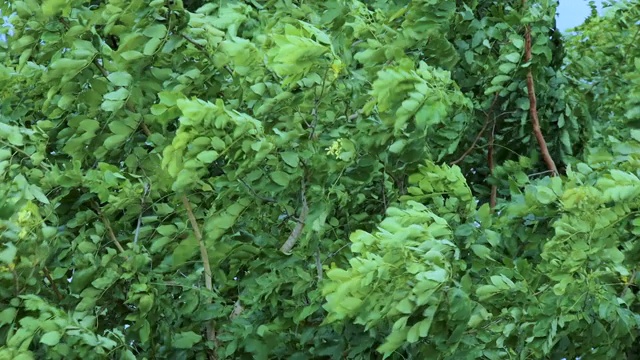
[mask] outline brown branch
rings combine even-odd
[[[469,148],[456,160],[450,163],[450,165],[455,165],[459,163],[474,150],[479,140],[484,133],[490,122],[490,117],[493,111],[493,109],[498,99],[499,93],[496,93],[493,101],[487,113],[484,125],[474,140]]]
[[[208,291],[213,291],[211,269],[207,250],[205,244],[190,203],[186,195],[182,195],[182,201],[185,208],[196,238],[199,244],[201,259],[203,264],[205,276],[205,286]],[[218,344],[215,327],[215,323],[212,319],[211,322],[207,324],[206,329],[208,340],[212,341],[217,348]],[[215,348],[211,354],[210,354],[213,359],[217,358]]]
[[[49,271],[47,267],[44,267],[43,270],[45,276],[50,283],[52,288],[58,299],[58,300],[62,300],[64,298],[63,297],[59,291],[57,286],[51,276]]]
[[[201,44],[200,44],[190,37],[185,34],[181,34],[182,37],[187,41],[192,44],[199,50],[203,52],[207,55],[209,55],[209,54],[206,48]]]
[[[94,57],[93,62],[93,63],[99,70],[106,79],[109,75],[109,73],[104,67],[98,60],[98,59]]]
[[[117,239],[108,219],[103,213],[96,203],[94,201],[93,206],[93,207],[100,217],[104,225],[107,230],[109,237],[115,245],[118,250],[122,253],[126,252],[120,243]]]
[[[149,137],[151,136],[151,132],[147,126],[142,120],[140,123],[140,126],[147,137]]]
[[[488,160],[490,175],[493,176],[495,167],[494,152],[494,145],[495,133],[496,121],[494,118],[492,130],[489,138],[488,155]],[[497,185],[493,184],[491,187],[490,200],[490,207],[492,213],[495,208],[497,200]]]
[[[542,156],[548,168],[552,172],[552,176],[556,176],[558,173],[555,163],[550,154],[545,140],[540,127],[537,109],[537,102],[533,77],[530,64],[527,74],[527,88],[530,105],[530,113],[533,131],[539,145]],[[531,28],[527,25],[525,28],[525,63],[530,63],[532,58],[531,49],[532,45],[531,32]],[[522,0],[523,8],[526,3],[526,0]]]
[[[303,175],[302,184],[301,194],[302,202],[302,207],[298,223],[296,225],[292,231],[290,235],[283,245],[281,246],[280,251],[286,255],[290,255],[292,249],[295,245],[297,241],[303,230],[307,215],[309,210],[305,193],[306,186],[304,177]]]

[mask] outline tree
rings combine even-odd
[[[19,359],[94,356],[109,358],[363,358],[383,356],[394,358],[629,358],[639,329],[637,274],[640,184],[638,176],[638,49],[630,35],[638,33],[636,2],[613,4],[608,16],[592,18],[567,40],[558,36],[554,23],[556,1],[355,1],[299,2],[286,0],[193,2],[145,1],[23,0],[3,3],[16,33],[1,44],[0,182],[0,356]],[[620,64],[604,71],[600,64]]]

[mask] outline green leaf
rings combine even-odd
[[[515,52],[504,55],[504,58],[512,63],[517,63],[519,62],[521,57],[520,53]]]
[[[444,269],[440,268],[436,268],[436,269],[422,273],[423,277],[427,279],[442,283],[446,281],[448,277],[448,272]]]
[[[503,63],[498,67],[499,71],[505,74],[510,74],[516,67],[516,65],[512,63]]]
[[[162,42],[162,38],[151,38],[145,45],[143,50],[143,54],[149,56],[155,54],[155,53]]]
[[[414,305],[412,301],[406,298],[402,300],[395,306],[395,309],[404,314],[410,314],[412,313],[414,309]]]
[[[491,250],[487,247],[483,245],[477,244],[473,244],[475,245],[471,245],[471,249],[475,255],[482,259],[484,259],[493,260],[490,255],[491,255]]]
[[[123,71],[119,71],[117,72],[109,73],[108,78],[114,85],[119,86],[129,86],[132,80],[132,76],[128,73]]]
[[[550,189],[546,187],[539,186],[535,188],[537,189],[536,195],[536,198],[540,203],[545,204],[549,204],[555,201],[557,198],[556,194]]]
[[[129,94],[129,90],[128,90],[124,88],[120,88],[120,89],[110,92],[104,95],[104,99],[113,101],[120,100],[124,100],[128,98]]]
[[[173,252],[173,265],[178,266],[183,264],[194,256],[196,255],[196,251],[198,248],[198,242],[193,237],[189,237],[189,238],[182,240],[176,247]]]
[[[17,313],[17,309],[13,307],[8,307],[0,311],[0,326],[7,324],[9,324],[13,322],[15,318]]]
[[[143,35],[144,35],[151,38],[162,38],[166,35],[167,31],[165,25],[161,24],[153,24],[153,25],[146,27],[143,31]]]
[[[216,151],[212,150],[208,150],[202,152],[197,155],[197,159],[206,164],[209,164],[213,162],[219,157],[219,153]]]
[[[145,294],[140,297],[140,300],[138,305],[140,314],[146,314],[152,309],[154,302],[154,296],[150,294]]]
[[[419,323],[412,325],[407,334],[407,342],[411,344],[415,343],[416,342],[420,339],[419,331],[420,327]]]
[[[505,75],[496,75],[491,82],[492,85],[502,84],[502,83],[507,81],[511,79],[511,76]]]
[[[33,197],[39,201],[44,204],[50,204],[49,200],[43,192],[39,187],[33,184],[32,183],[29,187],[29,193],[34,196]]]
[[[41,7],[43,15],[50,17],[55,15],[63,9],[67,8],[67,1],[63,0],[43,0]]]
[[[40,342],[46,345],[50,346],[54,346],[58,344],[59,343],[62,336],[60,332],[56,331],[50,331],[46,333],[41,337]]]
[[[133,61],[144,57],[144,53],[143,55],[141,52],[133,50],[129,50],[122,53],[120,55],[124,60],[129,61]]]
[[[271,179],[277,184],[281,186],[286,187],[289,185],[290,179],[290,175],[282,171],[275,171],[270,174]]]
[[[476,289],[476,294],[479,298],[480,300],[484,300],[500,292],[500,289],[493,285],[482,285]]]
[[[111,150],[115,149],[121,146],[128,137],[128,135],[113,135],[111,136],[110,136],[106,139],[105,140],[103,145],[106,149]]]
[[[2,262],[6,264],[13,264],[15,258],[17,253],[17,248],[10,242],[8,242],[4,244],[4,248],[0,253],[0,262]]]
[[[127,136],[131,134],[131,133],[135,130],[124,123],[120,121],[114,121],[110,123],[109,124],[109,128],[114,134],[125,135]]]
[[[172,224],[168,225],[162,225],[156,228],[156,231],[160,234],[164,236],[169,236],[175,234],[178,230],[176,226]]]
[[[402,152],[407,143],[406,140],[402,139],[396,141],[389,147],[389,151],[392,153],[393,153],[397,154]]]
[[[113,101],[111,100],[105,100],[101,105],[101,109],[108,112],[114,112],[120,109],[124,106],[124,101],[122,100]]]
[[[172,338],[172,347],[179,349],[190,349],[196,344],[201,341],[202,337],[201,335],[197,334],[192,331],[184,332],[175,334]]]
[[[280,154],[284,162],[291,167],[295,168],[298,167],[299,162],[299,158],[297,153],[293,152],[284,152]]]

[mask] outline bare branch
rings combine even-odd
[[[302,207],[298,222],[292,231],[285,243],[281,246],[280,251],[286,255],[290,255],[292,249],[295,245],[297,241],[303,230],[307,215],[309,210],[306,197],[305,191],[306,186],[304,177],[303,175],[302,182],[301,194],[302,202]]]
[[[495,133],[496,121],[494,118],[492,130],[489,139],[488,156],[488,160],[490,175],[493,176],[495,167],[494,152],[494,146]],[[490,202],[490,208],[493,213],[497,202],[497,187],[494,183],[491,187]]]
[[[316,257],[315,255],[316,264],[317,276],[318,282],[322,281],[323,277],[323,272],[322,263],[320,255],[320,252],[319,247],[316,251]]]
[[[533,131],[539,145],[541,154],[549,170],[552,171],[552,176],[558,175],[558,172],[555,163],[550,154],[545,140],[540,127],[537,109],[537,101],[535,91],[534,81],[532,73],[531,66],[529,66],[527,76],[527,87],[530,106],[530,113]],[[525,29],[525,62],[527,63],[531,62],[532,56],[532,49],[531,28],[527,25]],[[526,0],[522,0],[523,7],[526,3]]]

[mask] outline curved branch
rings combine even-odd
[[[304,176],[303,175],[301,193],[302,203],[302,207],[299,219],[296,225],[292,231],[290,235],[283,245],[281,246],[280,251],[286,255],[290,255],[292,249],[295,245],[298,239],[302,232],[309,210],[305,193],[306,187]]]
[[[552,176],[556,176],[558,173],[555,163],[550,154],[544,137],[541,130],[537,110],[537,102],[534,83],[531,67],[529,65],[527,76],[527,88],[530,105],[530,113],[533,131],[538,143],[542,157],[548,168],[552,172]],[[531,32],[531,28],[527,25],[525,28],[525,63],[530,63],[532,58],[531,49],[532,45]],[[526,0],[522,0],[523,7],[526,3]]]

